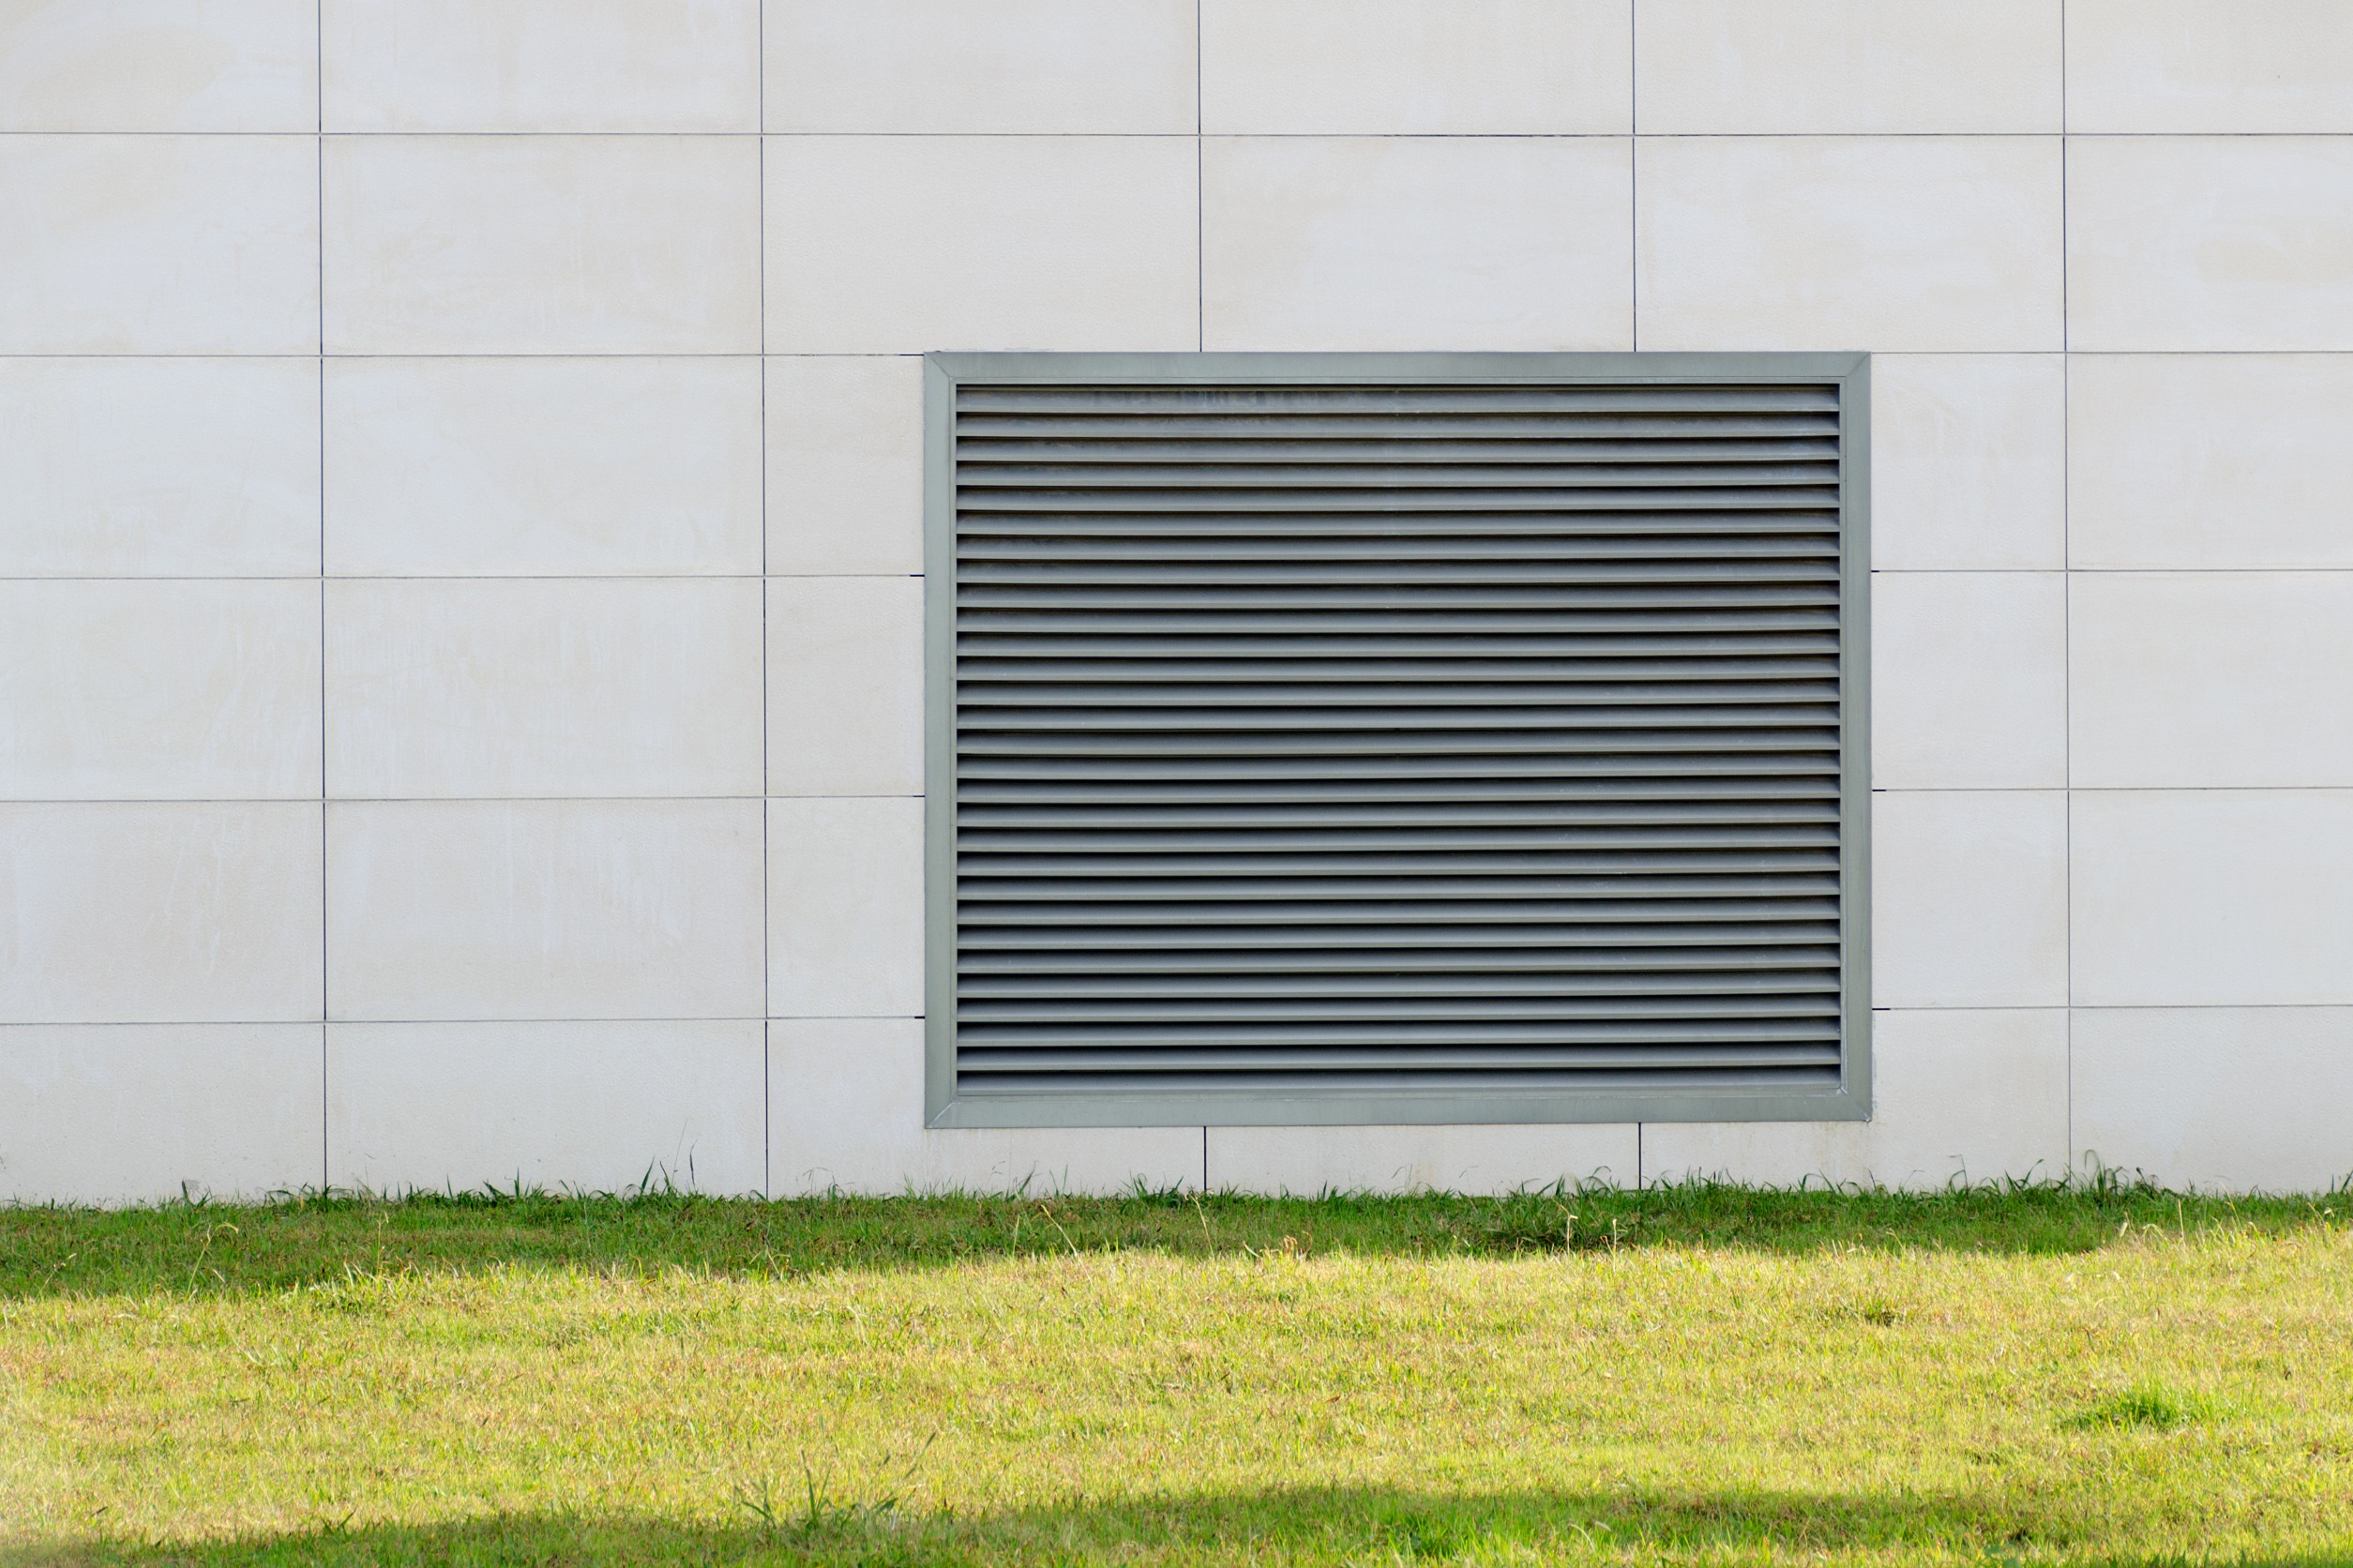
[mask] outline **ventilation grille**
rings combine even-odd
[[[954,391],[954,1092],[960,1098],[1061,1094],[1835,1089],[1842,1057],[1840,388],[1837,384],[959,386]]]

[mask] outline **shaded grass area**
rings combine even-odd
[[[0,1564],[1960,1564],[2353,1563],[2353,1202],[2194,1199],[2111,1182],[1908,1196],[1694,1186],[1652,1191],[1272,1201],[1145,1192],[1116,1199],[949,1198],[773,1203],[508,1195],[97,1212],[0,1210]]]
[[[979,1568],[1005,1562],[1458,1564],[1500,1568],[1568,1562],[1629,1564],[1882,1561],[1990,1564],[2063,1561],[2080,1568],[2177,1568],[2226,1563],[2240,1568],[2345,1568],[2353,1549],[2211,1554],[2201,1550],[2079,1554],[2037,1539],[2035,1524],[2018,1513],[1980,1510],[1968,1498],[1857,1498],[1792,1493],[1575,1496],[1516,1493],[1454,1499],[1399,1491],[1334,1488],[1035,1510],[977,1519],[823,1511],[703,1525],[618,1517],[506,1515],[436,1526],[333,1527],[291,1536],[170,1545],[101,1543],[0,1553],[0,1560],[21,1565],[187,1564],[191,1568],[390,1568],[518,1564],[869,1564],[881,1568]]]
[[[945,1267],[991,1259],[1150,1251],[1175,1257],[1250,1256],[1269,1249],[1415,1258],[1517,1256],[1531,1252],[1691,1245],[1791,1253],[1844,1248],[2054,1255],[2089,1252],[2137,1234],[2230,1229],[2277,1235],[2353,1213],[2353,1195],[2249,1199],[2175,1194],[2107,1176],[2087,1183],[2010,1184],[1923,1193],[1766,1189],[1722,1184],[1524,1193],[1501,1198],[1323,1196],[1307,1199],[1139,1192],[1123,1198],[995,1197],[826,1198],[772,1202],[651,1192],[623,1198],[525,1191],[413,1195],[398,1199],[302,1194],[259,1207],[188,1202],[116,1211],[0,1206],[0,1298],[45,1293],[277,1289],[362,1272],[434,1272],[523,1266],[638,1272],[682,1268],[737,1277],[767,1277],[826,1270]]]

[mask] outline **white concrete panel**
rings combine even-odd
[[[330,1018],[343,1021],[420,1021],[483,1019],[749,1018],[762,1011],[761,823],[758,801],[684,801],[339,803],[328,808],[327,898]]]
[[[772,579],[768,584],[768,793],[782,795],[915,795],[924,789],[922,580],[911,578]]]
[[[919,1017],[925,1008],[923,801],[913,797],[779,799],[768,802],[769,1012],[785,1017]]]
[[[760,24],[758,0],[324,0],[321,7],[324,128],[329,131],[596,132],[723,132],[759,129]]]
[[[766,0],[766,129],[772,132],[1191,133],[1196,127],[1196,14],[1193,0],[993,0],[982,7],[961,0]]]
[[[2073,1000],[2079,1006],[2353,1003],[2353,791],[2077,791],[2071,821]]]
[[[741,353],[757,349],[760,314],[758,147],[751,137],[451,136],[333,138],[325,143],[325,334],[329,353],[431,354]]]
[[[1561,1123],[1557,1124],[1216,1126],[1207,1129],[1207,1185],[1210,1190],[1311,1197],[1330,1191],[1389,1193],[1427,1191],[1494,1194],[1578,1185],[1628,1186],[1637,1184],[1637,1130],[1633,1123]]]
[[[1640,348],[2040,352],[2062,346],[2061,158],[2057,138],[2002,137],[1643,139],[1637,149]]]
[[[318,347],[319,212],[317,141],[310,136],[10,135],[0,138],[0,354],[310,354]]]
[[[2353,132],[2353,11],[2337,0],[2069,0],[2066,11],[2069,129],[2079,132]]]
[[[774,1019],[768,1024],[769,1191],[777,1199],[833,1191],[886,1196],[923,1188],[928,1177],[923,1096],[924,1024],[918,1019]],[[1199,1132],[1193,1131],[1197,1169]]]
[[[1891,3],[1884,0],[1635,0],[1637,126],[1645,133],[1818,134],[2054,132],[2061,128],[2061,0],[1970,0],[1967,5]]]
[[[2353,675],[2353,573],[2232,572],[2195,574],[2077,574],[2070,588],[2072,777],[2078,787],[2353,786],[2353,703],[2346,693]]]
[[[202,1197],[257,1199],[268,1194],[324,1186],[321,1024],[31,1026],[0,1027],[0,1201],[121,1204]]]
[[[1632,23],[1624,0],[1354,0],[1338,13],[1324,0],[1202,0],[1200,95],[1203,129],[1214,134],[1628,134],[1632,128]]]
[[[0,131],[106,132],[312,132],[317,127],[315,0],[15,0],[0,8]]]
[[[910,1191],[1022,1192],[1033,1196],[1121,1193],[1141,1182],[1147,1188],[1200,1187],[1204,1132],[1200,1127],[924,1130],[923,1122],[923,1024],[912,1019],[772,1020],[769,1027],[770,1192],[777,1197],[839,1191],[888,1195]]]
[[[761,1194],[765,1186],[764,1036],[760,1020],[727,1021],[328,1024],[325,1098],[327,1172],[335,1187],[383,1193],[491,1187],[605,1192],[674,1188],[712,1194]]]
[[[782,574],[919,574],[923,568],[923,361],[913,356],[770,357],[766,362],[768,571]]]
[[[2073,1094],[2074,1152],[2080,1166],[2147,1174],[2169,1187],[2320,1194],[2353,1179],[2353,1123],[2345,1112],[2353,1100],[2353,1011],[2340,1008],[2251,1007],[2176,1009],[2078,1009],[2074,1016]]]
[[[2068,1013],[2056,1009],[1881,1011],[1873,1017],[1874,1112],[1870,1122],[1645,1123],[1641,1130],[1645,1184],[1716,1178],[1769,1185],[1839,1184],[1924,1190],[2006,1178],[2055,1180],[2068,1169]]]
[[[314,581],[81,580],[0,582],[0,799],[316,799],[320,776],[319,587]]]
[[[1199,344],[1197,155],[1192,139],[1112,137],[794,137],[770,138],[766,152],[767,348],[774,354],[921,353],[938,350],[1191,350]]]
[[[2067,370],[2058,354],[1886,354],[1872,361],[1871,559],[1874,568],[1925,570],[2057,569],[2064,565],[2069,548]]]
[[[2300,351],[2353,349],[2353,137],[2074,137],[2068,146],[2067,254],[2069,346],[2076,350]]]
[[[758,572],[761,559],[761,387],[758,363],[748,358],[342,358],[325,365],[326,561],[329,573],[370,575],[598,575]]]
[[[0,1022],[297,1022],[320,1018],[320,807],[316,804],[71,804],[0,805]]]
[[[2067,631],[2064,578],[2057,572],[1885,572],[1872,578],[1870,699],[1873,784],[1883,789],[2057,788],[2067,783]]]
[[[1203,148],[1204,345],[1213,350],[1621,350],[1632,346],[1629,143],[1621,139],[1511,138],[1283,138],[1210,140]]]
[[[2346,567],[2353,561],[2353,355],[2293,354],[2074,355],[2069,366],[2068,428],[2069,548],[2076,567]]]
[[[337,797],[430,798],[512,796],[755,795],[761,792],[762,643],[761,587],[753,580],[337,580],[327,585],[327,744],[329,793]]]
[[[173,358],[0,358],[0,428],[11,433],[0,445],[0,576],[249,576],[316,574],[319,557],[319,370],[300,360]]]
[[[2063,1005],[2068,986],[2068,802],[2059,791],[1885,792],[1873,795],[1871,910],[1873,1003],[1883,1007],[2034,1007]]]

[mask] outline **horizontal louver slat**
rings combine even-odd
[[[1634,412],[1646,414],[1772,411],[1835,414],[1839,399],[1834,385],[1701,384],[1611,385],[1549,387],[1357,385],[1332,386],[1129,387],[1080,384],[1063,387],[966,385],[958,389],[958,413],[1047,413],[1080,415],[1148,415],[1181,418],[1204,415],[1296,415],[1301,414],[1452,415],[1464,414]]]
[[[1835,488],[1780,485],[1748,490],[1723,487],[1673,489],[1614,481],[1588,475],[1580,484],[1561,480],[1552,488],[1503,489],[1462,486],[1350,490],[1304,487],[1202,490],[1178,486],[1124,490],[1023,489],[983,490],[957,496],[958,511],[1034,513],[1039,525],[1048,525],[1059,511],[1200,514],[1351,512],[1411,517],[1418,528],[1425,516],[1477,506],[1483,510],[1572,514],[1580,510],[1681,510],[1696,506],[1823,510],[1836,505]]]
[[[1287,957],[1302,949],[1344,946],[1350,952],[1396,951],[1428,954],[1434,963],[1460,955],[1523,952],[1538,948],[1597,953],[1637,943],[1655,950],[1662,965],[1695,948],[1743,942],[1753,949],[1836,942],[1835,907],[1792,905],[1725,909],[1718,923],[1703,924],[1687,912],[1641,925],[1627,916],[1614,922],[1589,910],[1584,920],[1568,920],[1569,912],[1471,911],[1495,915],[1490,922],[1456,916],[1444,924],[1397,913],[1357,924],[1303,919],[1285,925],[1267,924],[1268,912],[1253,910],[1249,920],[1228,917],[1222,925],[1196,927],[1125,926],[1099,920],[1091,931],[1083,915],[1050,907],[1019,920],[973,916],[962,929],[963,951],[1003,960],[1021,951],[1054,957],[1101,951],[1128,955],[1140,948],[1199,955],[1214,952]]]
[[[993,413],[967,407],[958,417],[958,450],[967,439],[1015,437],[1044,442],[1093,441],[1140,442],[1288,440],[1296,442],[1342,440],[1440,442],[1508,437],[1542,441],[1671,441],[1716,437],[1787,440],[1839,435],[1836,413],[1705,411],[1610,414],[1591,411],[1487,413],[1431,407],[1416,412],[1336,409],[1322,415],[1294,411],[1283,413],[1275,436],[1265,415],[1184,410],[1180,415],[1091,411],[1083,414]]]
[[[959,542],[1025,540],[1042,544],[1041,530],[1082,548],[1096,548],[1107,539],[1330,540],[1398,537],[1407,541],[1490,536],[1530,541],[1561,538],[1564,550],[1625,541],[1650,548],[1679,539],[1703,545],[1742,536],[1835,535],[1839,525],[1834,505],[1826,502],[1802,506],[1764,505],[1752,496],[1737,510],[1712,511],[1686,506],[1612,512],[1605,508],[1580,507],[1576,533],[1561,536],[1557,515],[1541,510],[1492,511],[1459,508],[1415,517],[1409,525],[1393,517],[1353,512],[1291,511],[1280,516],[1246,516],[1198,511],[1162,516],[1139,512],[1093,514],[1060,507],[1049,516],[1027,517],[1012,512],[973,512],[958,517]]]

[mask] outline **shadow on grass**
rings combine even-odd
[[[190,1201],[127,1211],[0,1206],[0,1299],[68,1293],[204,1294],[274,1290],[368,1274],[470,1272],[503,1266],[648,1274],[676,1269],[736,1278],[948,1266],[992,1259],[1133,1252],[1203,1258],[1279,1250],[1319,1255],[1504,1258],[1663,1246],[1733,1248],[1789,1253],[1863,1249],[2032,1254],[2083,1253],[2149,1232],[2187,1235],[2225,1229],[2277,1235],[2353,1223],[2353,1193],[2311,1199],[2225,1199],[2170,1193],[2107,1174],[2087,1181],[1965,1186],[1931,1193],[1770,1189],[1705,1182],[1638,1189],[1565,1188],[1498,1198],[1350,1196],[1285,1199],[1140,1191],[1123,1198],[913,1196],[894,1199],[721,1199],[671,1192],[594,1196],[530,1192],[416,1195],[396,1199],[314,1194],[249,1207]]]
[[[1887,1553],[1896,1562],[1924,1551],[1999,1562],[2021,1559],[2093,1568],[2236,1561],[2249,1568],[2342,1568],[2347,1554],[2286,1552],[2252,1558],[2105,1552],[2082,1523],[2054,1516],[2035,1504],[1952,1496],[1833,1496],[1759,1492],[1681,1495],[1509,1493],[1456,1498],[1379,1489],[1309,1489],[1055,1507],[961,1518],[822,1506],[747,1503],[741,1522],[708,1525],[629,1518],[510,1515],[430,1526],[329,1527],[306,1533],[189,1545],[92,1540],[0,1551],[9,1568],[187,1564],[191,1568],[359,1568],[363,1565],[655,1564],[784,1563],[905,1565],[1144,1563],[1515,1563],[1614,1560],[1727,1562],[1812,1560],[1818,1553]]]

